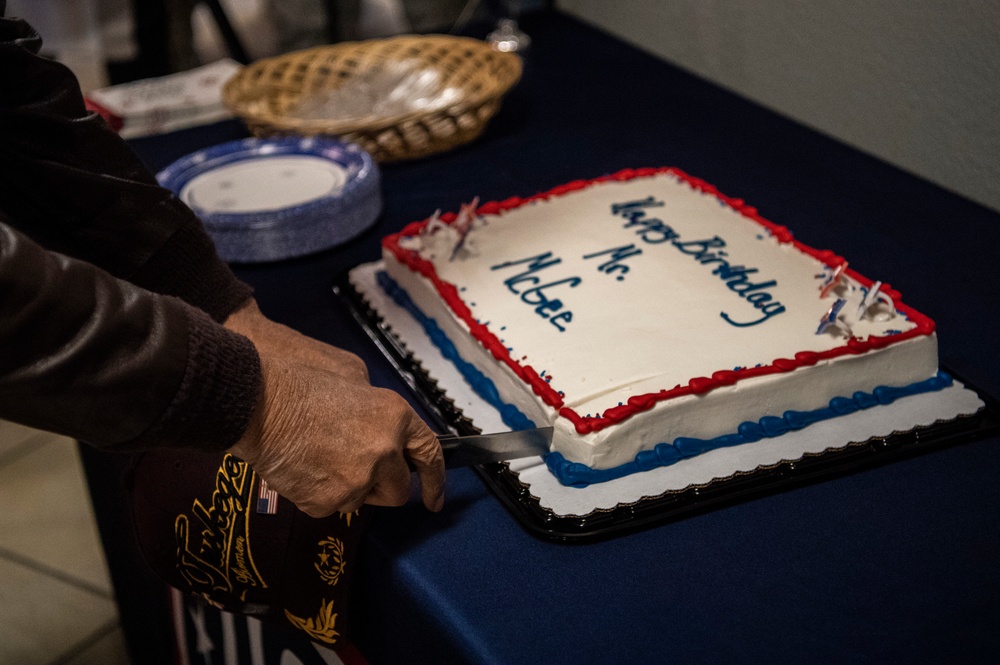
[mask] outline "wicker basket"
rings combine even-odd
[[[486,123],[499,109],[502,97],[520,78],[522,66],[519,56],[493,51],[487,43],[474,39],[439,35],[409,36],[345,43],[313,48],[259,61],[246,67],[226,84],[223,91],[223,101],[258,136],[288,134],[333,135],[360,145],[381,163],[418,158],[448,150],[472,140],[482,132]],[[298,117],[295,111],[306,100],[333,93],[350,82],[400,63],[433,72],[442,87],[451,93],[447,105],[431,110],[408,110],[403,112],[336,119]]]

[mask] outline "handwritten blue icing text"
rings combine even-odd
[[[574,276],[546,281],[538,274],[562,262],[561,258],[555,257],[550,251],[538,255],[522,259],[505,262],[492,266],[490,270],[502,270],[514,267],[522,267],[521,271],[504,280],[505,286],[513,293],[519,296],[521,301],[533,307],[535,314],[547,320],[561,332],[566,330],[565,325],[572,321],[573,316],[572,311],[564,308],[563,302],[553,294],[562,289],[574,288],[582,282],[582,278]]]
[[[748,320],[739,320],[725,312],[720,312],[720,317],[732,326],[747,327],[759,324],[786,311],[785,306],[768,291],[777,285],[777,281],[772,279],[761,279],[755,276],[760,269],[731,264],[727,258],[726,240],[716,235],[708,239],[684,241],[674,229],[661,220],[647,215],[649,209],[663,207],[664,203],[651,196],[644,199],[611,204],[611,213],[627,220],[622,228],[633,229],[643,242],[654,245],[668,242],[683,254],[703,265],[716,264],[711,273],[720,278],[728,289],[752,305],[759,313],[758,317]],[[613,259],[618,259],[625,249],[635,249],[630,245],[610,251]],[[629,269],[624,265],[624,273]]]

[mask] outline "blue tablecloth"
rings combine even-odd
[[[520,527],[470,469],[449,471],[448,504],[440,515],[415,506],[380,512],[370,536],[365,563],[359,645],[372,663],[963,662],[1000,662],[1000,438],[951,447],[595,544],[563,545],[537,540]],[[1000,215],[720,89],[566,16],[545,13],[524,18],[522,26],[533,39],[522,79],[480,141],[431,159],[383,167],[386,208],[376,228],[344,247],[284,263],[236,267],[239,275],[253,285],[264,313],[303,332],[359,353],[369,362],[373,382],[403,391],[405,387],[330,293],[332,280],[351,266],[378,258],[380,237],[438,209],[453,210],[476,196],[489,200],[534,193],[577,178],[589,178],[628,167],[674,165],[748,202],[811,246],[835,249],[863,274],[892,282],[910,304],[938,321],[942,364],[990,394],[1000,395],[1000,360],[996,351]],[[133,143],[153,170],[197,148],[246,135],[241,125],[231,122]]]

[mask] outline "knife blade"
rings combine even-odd
[[[544,455],[549,452],[553,431],[552,427],[539,428],[497,433],[459,436],[451,435],[438,435],[443,450],[446,468],[453,468],[505,461],[532,456]]]

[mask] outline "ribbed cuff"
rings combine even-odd
[[[189,314],[188,343],[189,354],[186,371],[175,398],[158,424],[125,447],[135,449],[166,446],[197,448],[205,450],[225,450],[234,445],[247,429],[262,388],[262,377],[260,359],[256,349],[250,340],[219,325],[202,312],[187,307]]]

